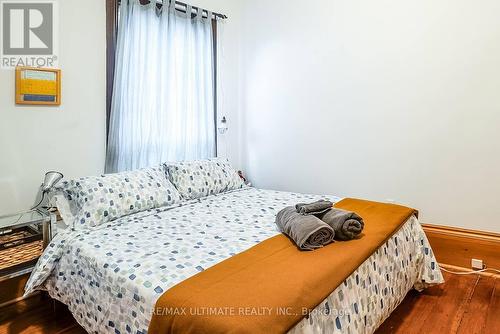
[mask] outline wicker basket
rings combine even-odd
[[[4,235],[0,235],[0,276],[5,275],[17,270],[34,265],[42,253],[43,245],[42,235],[38,232],[28,227],[23,227],[25,228],[16,229],[9,233]]]

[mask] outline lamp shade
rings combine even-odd
[[[54,171],[50,171],[45,174],[44,180],[42,186],[42,192],[47,192],[63,178],[63,174],[59,172]]]

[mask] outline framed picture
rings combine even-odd
[[[16,85],[15,100],[16,104],[25,105],[61,105],[61,70],[57,69],[34,68],[30,67],[16,67]]]

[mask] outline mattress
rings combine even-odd
[[[326,198],[336,203],[339,197],[310,195],[248,188],[242,190],[211,196],[174,206],[139,213],[119,219],[108,225],[83,231],[62,231],[54,238],[40,259],[26,286],[26,294],[36,290],[46,290],[51,296],[67,305],[80,325],[90,333],[146,333],[156,301],[167,289],[192,276],[279,233],[274,222],[277,212],[286,206]],[[442,282],[443,278],[424,233],[416,218],[412,218],[354,272],[324,301],[308,316],[291,329],[289,333],[372,333],[390,314],[412,287],[419,289]]]

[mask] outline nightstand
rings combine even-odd
[[[0,216],[0,282],[23,275],[31,272],[41,254],[51,239],[51,225],[56,220],[56,215],[43,209],[38,209],[5,216]]]

